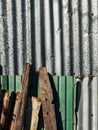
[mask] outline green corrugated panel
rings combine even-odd
[[[76,85],[75,76],[74,79],[74,87],[73,85],[74,89],[73,87],[74,91],[73,90],[74,96],[73,102],[74,106],[73,113],[74,117],[73,115],[74,125],[73,123],[74,127],[74,130],[76,130],[76,117],[75,113],[76,105]]]
[[[73,77],[69,76],[67,77],[66,78],[66,91],[65,95],[66,97],[66,119],[65,124],[66,122],[66,128],[65,126],[66,130],[73,130],[73,107],[74,109],[73,102]]]
[[[9,76],[9,81],[8,79],[9,87],[9,91],[15,91],[15,77],[13,76]]]
[[[53,91],[54,96],[55,112],[56,112],[57,126],[58,130],[75,130],[75,125],[72,124],[75,124],[75,113],[74,115],[75,107],[75,88],[75,79],[71,76],[66,76],[68,77],[62,76],[49,76]],[[1,88],[5,89],[9,89],[11,91],[18,91],[20,90],[21,82],[21,76],[1,76],[0,79],[1,83],[3,87]],[[36,74],[32,77],[32,81],[30,85],[30,96],[36,96],[40,97],[40,90],[38,78],[38,74]],[[40,122],[38,128],[38,130],[43,130],[42,118],[41,116]]]
[[[9,87],[8,80],[8,76],[1,76],[1,81],[2,89],[8,89]]]
[[[65,79],[65,78],[66,77],[63,76],[59,77],[59,94],[60,106],[61,120],[62,125],[60,125],[60,129],[64,128],[62,129],[64,130],[65,128],[65,115],[66,103],[66,99],[65,95],[66,87],[65,82],[66,84]],[[59,121],[59,120],[58,119],[58,121]]]
[[[21,81],[21,76],[15,76],[15,87],[14,87],[17,93],[18,92],[20,91]]]

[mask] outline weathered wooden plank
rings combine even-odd
[[[3,130],[9,130],[10,125],[12,117],[12,115],[14,108],[16,96],[15,92],[12,92],[9,100],[8,108],[7,113],[6,122],[5,122]]]
[[[20,96],[18,102],[18,106],[16,115],[15,128],[14,126],[13,130],[22,130],[24,127],[23,122],[24,124],[24,120],[26,105],[28,97],[28,89],[30,77],[31,65],[30,64],[26,64],[24,70],[23,79],[22,77],[21,91]]]
[[[41,100],[38,98],[34,97],[30,97],[28,101],[28,103],[26,111],[26,115],[25,126],[24,130],[37,130],[37,128],[39,117],[38,118],[39,114],[39,113],[41,105]]]
[[[10,96],[9,95],[9,91],[5,91],[3,102],[3,106],[2,111],[0,122],[2,128],[3,130],[6,122],[8,110],[9,100]]]
[[[10,130],[14,130],[16,119],[17,111],[19,108],[18,104],[19,105],[18,101],[20,96],[20,92],[17,92],[16,95],[16,99],[14,108],[11,122],[10,126]]]
[[[53,102],[53,94],[51,86],[48,75],[46,68],[40,68],[39,71],[39,75],[40,87],[40,91],[42,103],[42,108],[43,114],[44,124],[45,130],[57,130],[56,120],[55,109]]]
[[[5,90],[0,90],[0,121],[1,119],[1,115],[3,107],[3,103],[5,92]]]
[[[38,122],[39,117],[38,117],[41,105],[41,100],[35,97],[32,97],[32,111],[31,124],[30,130],[37,130]]]

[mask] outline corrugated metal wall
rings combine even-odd
[[[37,71],[40,66],[47,66],[48,71],[53,74],[62,75],[73,75],[75,72],[75,75],[94,74],[98,74],[98,62],[97,58],[98,52],[98,42],[97,44],[98,38],[98,0],[18,0],[20,1],[12,0],[0,0],[0,63],[2,66],[3,74],[11,74],[9,75],[17,74],[21,75],[23,70],[23,66],[26,62],[33,63]]]
[[[6,75],[10,74],[11,75],[17,74],[21,75],[23,71],[23,66],[26,62],[33,63],[37,71],[40,66],[46,66],[48,70],[51,74],[64,75],[72,75],[74,74],[81,77],[81,75],[90,74],[94,75],[98,74],[98,14],[98,0],[22,0],[18,1],[14,0],[0,0],[0,65],[1,63],[0,70],[0,74]],[[98,110],[97,112],[98,107],[97,98],[98,98],[97,89],[98,82],[97,77],[91,79],[85,78],[80,81],[80,87],[77,88],[82,90],[78,98],[80,98],[79,104],[79,108],[76,108],[77,118],[77,124],[78,130],[97,130],[98,126],[97,127],[98,121]]]
[[[87,78],[79,79],[77,82],[77,86],[76,93],[77,97],[76,102],[76,107],[77,123],[77,130],[98,130],[98,77],[90,77],[92,78],[85,77]]]

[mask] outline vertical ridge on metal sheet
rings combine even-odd
[[[62,120],[62,124],[59,129],[62,129],[63,128],[64,130],[65,126],[65,107],[66,99],[65,94],[66,96],[65,91],[66,87],[65,89],[66,85],[64,84],[66,83],[65,78],[66,77],[62,76],[60,77],[59,78],[59,92],[60,106],[60,111],[62,119],[60,120]]]
[[[40,31],[41,33],[40,28],[41,24],[40,23],[41,19],[40,21],[40,2],[42,1],[38,0],[34,0],[34,4],[35,8],[34,7],[35,11],[34,9],[35,13],[35,18],[34,16],[35,20],[34,18],[35,24],[35,50],[36,64],[35,62],[36,66],[36,69],[40,69],[37,67],[40,65],[41,66],[42,65],[41,52],[41,42]]]
[[[91,19],[91,37],[89,39],[90,43],[91,41],[90,48],[90,58],[91,56],[90,60],[91,58],[90,63],[91,61],[90,65],[90,69],[94,70],[93,71],[93,73],[96,73],[98,65],[98,60],[96,60],[97,58],[98,52],[98,48],[97,44],[98,46],[97,40],[98,42],[98,29],[97,31],[98,27],[98,20],[97,22],[98,18],[98,1],[93,2],[92,0],[91,2],[92,8],[90,9],[92,9],[90,13]]]
[[[9,76],[9,91],[15,91],[15,76]]]
[[[84,100],[83,109],[83,113],[87,113],[85,114],[83,114],[83,129],[85,129],[89,130],[89,119],[88,121],[89,117],[89,90],[88,92],[89,86],[88,85],[89,79],[87,78],[88,79],[85,78],[83,82],[83,89],[82,87],[83,91],[83,94],[82,92],[83,96],[83,102]]]
[[[35,0],[28,0],[28,10],[27,8],[28,14],[28,23],[29,21],[28,26],[28,54],[30,57],[29,61],[30,60],[29,62],[32,62],[35,68],[36,66],[36,58],[37,58],[35,54],[36,50],[36,47],[35,42],[36,42],[35,38],[36,40],[35,35],[35,22],[36,24],[35,15],[35,6],[36,8],[35,4]]]
[[[76,79],[77,78],[73,77],[73,102],[72,100],[73,106],[73,130],[76,130]]]
[[[0,5],[1,9],[0,7],[1,12],[0,10],[1,15],[0,13],[1,17],[1,27],[2,25],[0,32],[1,30],[2,35],[1,40],[3,37],[3,44],[2,48],[1,52],[2,50],[2,56],[4,57],[0,58],[4,61],[3,62],[5,69],[3,69],[3,73],[9,73],[9,69],[8,71],[9,66],[9,62],[8,57],[9,59],[8,54],[8,32],[7,17],[7,9],[6,0],[3,1],[3,0],[0,1]]]
[[[27,29],[26,23],[28,23],[27,19],[26,18],[26,12],[28,12],[26,6],[27,5],[28,5],[26,2],[26,0],[22,0],[21,3],[21,11],[22,25],[22,53],[23,61],[23,65],[24,65],[27,58],[27,45],[25,45],[29,42],[27,40],[28,34],[25,33],[28,32],[28,27]]]
[[[23,59],[22,50],[22,46],[25,46],[23,45],[22,45],[22,41],[23,43],[22,38],[22,33],[23,35],[22,28],[22,16],[21,18],[22,14],[22,11],[21,13],[22,6],[21,1],[17,1],[19,2],[16,1],[16,12],[17,18],[16,17],[17,27],[17,46],[18,54],[17,52],[18,60],[18,74],[21,70],[23,65]],[[25,31],[25,30],[24,29],[24,31]],[[20,63],[21,63],[21,64],[20,65]]]
[[[73,98],[73,78],[71,76],[67,76],[69,77],[66,77],[66,94],[65,92],[66,96],[65,94],[66,98],[66,115],[65,113],[66,117],[65,123],[66,121],[66,127],[65,125],[66,130],[72,130],[73,128],[73,108],[72,110],[73,106],[72,102]]]
[[[91,109],[90,116],[90,122],[91,120],[90,127],[91,125],[90,129],[93,130],[97,130],[98,129],[97,124],[98,118],[97,114],[98,104],[97,106],[98,102],[98,98],[97,100],[98,96],[97,91],[98,91],[97,87],[98,81],[97,83],[98,78],[94,77],[93,80],[93,82],[91,84],[91,100],[92,104],[91,102],[91,108],[90,106],[89,104],[89,106]],[[91,80],[92,82],[92,79]]]
[[[98,112],[98,87],[97,89],[98,85],[98,77],[88,77],[84,78],[79,81],[80,83],[77,84],[78,89],[78,93],[76,94],[77,96],[78,103],[76,103],[78,108],[77,111],[77,130],[85,130],[83,129],[90,130],[97,130],[98,128],[98,116],[97,118]]]
[[[25,0],[25,5],[24,9],[25,13],[25,19],[23,20],[27,20],[24,22],[26,22],[25,25],[26,23],[25,27],[26,25],[25,29],[26,33],[25,31],[26,39],[25,44],[26,48],[26,52],[25,53],[26,57],[25,60],[23,59],[25,64],[25,62],[30,63],[32,62],[35,66],[35,62],[31,60],[33,59],[34,61],[35,57],[34,59],[34,53],[33,56],[32,53],[33,50],[33,54],[34,52],[34,48],[35,50],[34,45],[35,43],[33,45],[32,47],[32,43],[31,38],[33,39],[33,43],[34,42],[36,41],[34,41],[35,37],[32,37],[32,34],[33,36],[35,32],[34,32],[35,31],[34,27],[34,23],[32,28],[31,23],[31,17],[32,17],[32,21],[34,21],[34,19],[31,15],[30,10],[31,12],[32,5],[33,7],[34,10],[34,3],[32,4],[32,1],[34,0]],[[30,30],[34,29],[32,30],[34,30],[32,33],[31,32]],[[32,50],[31,52],[31,48]],[[33,12],[34,14],[34,11]],[[24,29],[23,30],[24,32]]]
[[[81,23],[80,19],[81,15],[79,9],[79,4],[78,0],[73,1],[75,0],[72,1],[73,4],[73,8],[71,12],[73,14],[71,14],[73,22],[73,53],[74,51],[73,55],[74,59],[73,57],[73,63],[74,61],[73,66],[73,72],[77,74],[79,69],[80,73],[81,74],[82,74],[81,69],[82,64],[80,60],[82,60],[82,57],[80,56],[81,54],[80,55],[81,51],[81,48],[80,50],[81,43],[82,41],[80,37],[81,37],[81,33],[82,33],[80,30],[81,25],[79,24],[81,24],[80,21]],[[76,52],[76,48],[78,48],[77,50]],[[81,67],[80,65],[81,63]],[[76,61],[78,62],[75,62]]]
[[[13,46],[14,56],[13,54],[14,58],[14,64],[13,62],[14,66],[14,73],[17,74],[18,74],[18,50],[17,46],[18,42],[17,44],[18,40],[18,36],[17,38],[18,33],[17,26],[17,17],[18,19],[17,15],[16,2],[16,0],[12,0],[12,13],[13,27]]]
[[[53,18],[54,20],[53,15],[53,3],[52,5],[53,1],[51,0],[46,0],[44,3],[44,11],[45,9],[44,17],[45,21],[44,19],[45,27],[45,39],[46,53],[46,62],[47,70],[51,69],[50,70],[50,73],[55,73],[55,69],[53,68],[55,68],[53,62],[54,64],[54,57],[55,59],[54,54],[54,36],[53,38],[54,34],[54,26],[52,25],[54,25],[53,21],[54,23]]]
[[[54,0],[53,5],[53,10],[54,24],[55,22],[54,27],[54,39],[55,53],[55,66],[57,74],[59,71],[61,74],[61,67],[58,66],[61,66],[61,62],[60,61],[61,57],[60,53],[61,55],[60,51],[61,53],[60,44],[61,46],[60,39],[60,35],[61,31],[60,26],[60,22],[59,18],[60,20],[59,11],[59,0]],[[55,13],[56,12],[58,13]]]
[[[21,83],[22,77],[17,75],[16,77],[15,75],[15,87],[14,87],[16,92],[19,92],[20,90]]]
[[[8,83],[8,77],[6,76],[1,76],[2,89],[6,89],[5,90],[9,88]]]
[[[14,73],[14,63],[13,65],[14,61],[14,52],[13,47],[14,49],[13,38],[13,21],[12,16],[13,18],[12,11],[12,5],[11,1],[7,0],[7,3],[6,4],[10,6],[7,6],[7,17],[8,31],[8,41],[7,50],[9,54],[9,69],[8,67],[9,71],[10,74]],[[7,60],[8,60],[8,59],[7,58]]]

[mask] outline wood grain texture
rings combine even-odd
[[[9,130],[11,121],[14,108],[16,96],[16,93],[14,92],[12,92],[9,100],[8,108],[7,113],[6,122],[5,122],[3,130]]]
[[[42,108],[43,114],[44,124],[45,130],[57,130],[56,119],[55,112],[55,108],[53,102],[53,94],[51,86],[48,75],[46,68],[40,68],[39,71],[39,75],[40,87],[40,91],[42,103]]]
[[[31,125],[30,130],[37,130],[38,123],[39,117],[38,118],[39,114],[39,113],[41,105],[41,100],[35,97],[32,97],[32,112],[31,121]]]
[[[14,130],[16,120],[17,110],[19,109],[19,105],[18,101],[20,96],[20,92],[17,92],[16,95],[16,99],[14,108],[12,116],[12,118],[10,126],[10,130]]]
[[[3,130],[4,128],[4,127],[6,123],[7,116],[8,112],[9,101],[10,95],[9,96],[9,91],[5,91],[3,102],[3,104],[1,116],[0,123]]]
[[[3,107],[3,103],[5,92],[5,90],[0,90],[0,119],[1,121],[1,116]]]
[[[24,127],[24,120],[26,107],[28,96],[28,89],[30,77],[31,65],[30,64],[26,64],[24,70],[22,81],[21,87],[21,91],[17,105],[18,105],[16,116],[15,127],[14,126],[13,130],[22,130]]]

